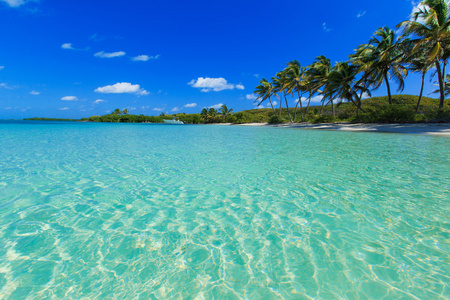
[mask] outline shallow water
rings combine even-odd
[[[343,132],[235,126],[187,126],[35,122],[0,122],[0,299],[81,299],[169,299],[305,299],[312,298],[335,299],[450,299],[450,139],[431,136]]]

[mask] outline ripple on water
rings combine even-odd
[[[149,299],[185,298],[278,299],[338,298],[351,299],[369,298],[442,299],[450,298],[450,224],[448,220],[450,192],[450,157],[446,154],[450,144],[448,139],[423,136],[291,130],[287,129],[204,126],[175,126],[102,124],[32,124],[7,125],[1,123],[0,133],[9,143],[0,145],[3,158],[0,162],[0,292],[1,298],[98,298]]]

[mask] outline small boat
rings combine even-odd
[[[164,123],[167,124],[177,125],[181,125],[186,124],[182,121],[178,120],[174,117],[172,120],[168,120],[164,119]]]

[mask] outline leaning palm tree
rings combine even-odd
[[[301,65],[297,60],[293,60],[287,64],[286,73],[286,78],[287,78],[285,86],[287,94],[292,94],[297,91],[298,96],[298,100],[295,107],[294,116],[294,121],[296,120],[297,110],[298,106],[300,105],[301,120],[304,121],[303,113],[302,108],[302,101],[301,103],[303,93],[305,90],[305,85],[303,79],[305,72],[305,68],[301,66]]]
[[[439,108],[444,107],[445,91],[445,84],[444,79],[446,62],[449,57],[450,41],[450,11],[449,6],[445,0],[424,0],[417,12],[413,14],[413,20],[404,21],[396,26],[403,28],[403,35],[412,35],[415,45],[411,52],[417,51],[425,46],[427,50],[426,55],[428,61],[434,63],[438,77],[440,97]]]
[[[328,77],[323,93],[325,98],[331,99],[335,98],[338,99],[338,104],[344,100],[351,102],[356,106],[358,110],[364,111],[361,106],[361,97],[357,94],[361,92],[368,93],[370,96],[370,91],[364,86],[356,79],[358,74],[358,66],[350,64],[346,62],[338,62],[333,68]]]
[[[320,90],[327,84],[328,77],[331,71],[331,61],[326,57],[322,55],[315,58],[315,61],[308,67],[308,71],[306,73],[306,79],[305,83],[306,87],[310,94],[309,97],[309,102],[312,95],[318,93],[323,95],[323,91]],[[322,101],[322,105],[321,114],[325,105],[326,97],[324,97]]]
[[[292,118],[289,109],[289,107],[286,96],[286,85],[287,81],[286,70],[285,70],[278,72],[275,77],[272,77],[272,81],[273,89],[275,94],[279,93],[280,95],[278,96],[280,101],[280,105],[279,118],[281,121],[282,100],[283,95],[284,93],[284,97],[290,122],[292,123]]]
[[[416,107],[416,114],[418,113],[423,93],[425,77],[427,72],[430,70],[433,65],[433,63],[428,60],[425,55],[426,50],[422,49],[413,53],[406,59],[408,68],[410,70],[413,72],[420,73],[421,75],[421,86],[419,96]]]
[[[404,90],[404,79],[408,73],[406,67],[403,66],[403,57],[409,41],[397,38],[394,31],[386,27],[378,29],[368,43],[358,47],[355,54],[349,56],[353,64],[359,66],[359,70],[364,72],[363,77],[371,82],[373,89],[378,89],[384,82],[386,85],[389,103],[392,104],[392,97],[390,83],[390,79],[394,79],[398,84],[398,91]]]
[[[271,96],[273,95],[273,87],[271,83],[267,81],[268,80],[264,78],[260,81],[260,85],[258,85],[255,89],[254,93],[257,97],[255,101],[255,102],[259,101],[257,105],[259,107],[264,101],[268,99],[273,111],[275,116],[277,115],[275,109],[271,100]]]

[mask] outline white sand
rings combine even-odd
[[[331,130],[351,131],[396,133],[411,134],[417,134],[441,136],[450,137],[450,123],[444,123],[440,124],[436,123],[430,124],[362,124],[340,123],[325,123],[321,124],[303,123],[288,124],[270,125],[266,123],[250,123],[241,125],[246,126],[267,126],[291,128],[306,129]]]

